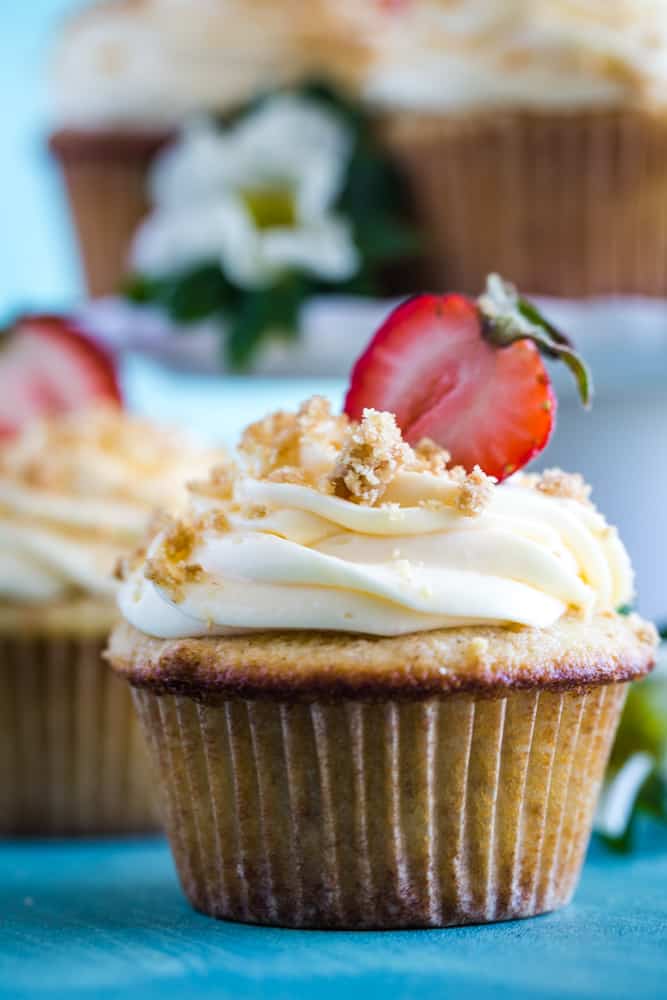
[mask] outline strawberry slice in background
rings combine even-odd
[[[17,320],[0,341],[0,438],[12,436],[32,419],[86,408],[96,403],[121,404],[121,395],[113,360],[106,350],[85,335],[65,317],[53,315],[28,315]]]
[[[406,440],[414,444],[427,436],[451,452],[452,462],[471,470],[476,465],[500,481],[524,466],[546,446],[555,423],[556,399],[540,354],[565,361],[576,377],[583,402],[588,405],[591,391],[588,371],[568,340],[543,319],[533,305],[519,297],[515,289],[494,275],[489,278],[486,293],[476,301],[458,294],[416,296],[399,305],[386,319],[355,366],[345,404],[346,414],[359,420],[365,407],[393,412]]]

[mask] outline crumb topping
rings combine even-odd
[[[590,503],[591,488],[579,473],[567,473],[557,468],[552,468],[544,471],[535,483],[535,488],[539,491],[551,496],[572,499],[582,503]]]
[[[659,641],[659,636],[657,630],[653,624],[641,618],[638,614],[633,612],[628,617],[628,622],[639,642],[655,647]]]
[[[475,466],[472,472],[466,476],[460,487],[457,502],[457,509],[466,516],[471,517],[478,515],[487,507],[491,500],[495,479],[486,475],[479,466]]]
[[[29,488],[89,498],[101,497],[143,503],[150,508],[156,501],[172,503],[188,475],[199,468],[203,470],[213,462],[214,453],[197,447],[173,430],[157,427],[149,421],[132,416],[115,406],[98,406],[86,411],[64,414],[33,422],[16,438],[0,449],[0,476]]]
[[[430,438],[422,438],[418,444],[414,447],[414,462],[415,468],[419,471],[425,471],[435,475],[443,474],[447,469],[448,464],[451,459],[451,455],[446,449],[442,448]]]
[[[327,464],[333,464],[337,452],[341,449],[350,422],[344,414],[333,415],[328,401],[322,397],[314,396],[304,402],[296,413],[278,411],[250,425],[242,435],[239,449],[252,475],[258,478],[270,478],[277,482],[291,482],[298,475],[302,482],[312,486],[318,485]]]
[[[208,478],[204,480],[193,480],[187,484],[188,490],[194,494],[216,500],[230,500],[233,496],[234,485],[239,472],[233,464],[215,464],[209,474]]]
[[[182,520],[170,519],[169,525],[163,532],[160,546],[157,554],[146,560],[145,577],[168,591],[175,601],[182,600],[184,586],[188,583],[200,581],[203,575],[203,570],[201,566],[190,561],[197,543],[199,525]]]
[[[233,530],[234,521],[246,522],[245,529],[263,531],[262,521],[274,512],[273,501],[244,490],[243,475],[262,482],[292,485],[313,489],[321,494],[332,494],[361,506],[379,506],[391,522],[404,520],[406,505],[436,512],[448,508],[467,518],[479,517],[489,508],[497,482],[476,465],[470,473],[460,465],[450,467],[450,454],[431,439],[423,439],[413,448],[404,441],[393,414],[366,408],[359,423],[343,415],[333,415],[329,402],[318,396],[304,402],[295,414],[280,410],[248,426],[239,446],[240,465],[215,464],[207,480],[189,483],[193,498],[211,502],[194,503],[185,519],[153,522],[145,546],[121,567],[120,573],[126,577],[149,552],[147,576],[178,599],[185,582],[201,579],[202,569],[193,557],[205,533],[223,534]],[[589,488],[581,477],[552,469],[540,475],[523,475],[516,480],[526,489],[588,502]],[[397,569],[406,574],[411,571],[398,547],[391,553]],[[159,546],[151,548],[151,541],[159,531],[163,536]],[[424,474],[424,491],[413,474]],[[406,474],[404,495],[400,474]]]
[[[382,497],[388,485],[401,467],[407,464],[413,453],[409,446],[404,443],[401,433],[392,414],[371,409],[365,409],[360,424],[352,426],[348,431],[332,477],[333,488],[336,495],[361,504],[373,505]]]

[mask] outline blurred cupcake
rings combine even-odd
[[[225,113],[260,93],[304,76],[315,54],[308,40],[317,21],[317,5],[292,0],[201,0],[195,6],[182,0],[110,0],[83,11],[67,24],[55,53],[51,84],[55,125],[50,144],[62,167],[79,240],[89,290],[94,296],[116,290],[124,273],[129,239],[148,209],[145,173],[152,158],[179,123],[194,113]]]
[[[361,97],[378,111],[380,129],[407,177],[424,235],[427,254],[426,280],[432,285],[477,289],[489,270],[501,268],[529,291],[566,296],[615,293],[667,295],[667,224],[664,207],[667,196],[667,4],[662,0],[411,0],[394,4],[369,0],[334,0],[341,46],[347,36],[370,53],[361,84]]]
[[[367,409],[360,424],[332,414],[324,400],[312,399],[295,414],[276,413],[247,429],[240,445],[239,471],[191,486],[191,511],[163,528],[128,567],[119,602],[126,620],[112,634],[109,657],[115,670],[130,681],[165,794],[167,828],[183,887],[195,908],[217,917],[296,927],[411,927],[475,923],[529,916],[564,905],[574,892],[587,844],[595,801],[628,682],[651,669],[656,635],[649,624],[614,612],[632,593],[632,573],[623,545],[589,501],[581,478],[554,473],[496,484],[478,468],[468,475],[430,440],[409,448],[390,414]]]
[[[51,418],[33,420],[0,445],[0,682],[2,686],[0,738],[0,835],[133,832],[155,828],[157,822],[144,747],[126,690],[104,668],[100,654],[116,617],[114,568],[120,557],[137,543],[157,506],[176,507],[184,497],[183,482],[210,464],[210,457],[178,436],[130,416],[110,403]]]

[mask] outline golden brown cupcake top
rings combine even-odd
[[[579,619],[567,616],[548,629],[511,629],[494,627],[446,629],[391,638],[307,632],[271,632],[231,638],[153,639],[122,622],[112,635],[108,656],[114,668],[135,685],[151,687],[154,691],[188,694],[204,701],[233,696],[301,699],[348,697],[375,699],[382,696],[420,698],[438,694],[475,691],[500,696],[509,689],[538,687],[553,690],[632,680],[645,674],[653,667],[657,637],[655,629],[636,615],[625,617],[609,613],[596,616],[584,626]]]

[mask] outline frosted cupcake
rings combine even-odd
[[[116,617],[114,568],[120,557],[138,543],[157,506],[177,506],[184,498],[183,481],[210,463],[210,458],[177,436],[124,414],[118,407],[106,406],[35,422],[0,447],[0,670],[3,690],[0,747],[3,774],[0,783],[0,834],[49,834],[139,831],[155,827],[156,819],[143,743],[126,690],[104,668],[100,654]]]
[[[150,160],[185,118],[196,113],[222,114],[266,91],[305,76],[313,54],[308,40],[318,19],[316,5],[295,0],[204,0],[198,3],[196,18],[187,4],[164,0],[114,0],[93,5],[66,23],[54,52],[50,83],[54,122],[50,144],[62,167],[79,240],[89,291],[94,295],[115,291],[125,273],[130,238],[148,209],[146,176]]]
[[[361,73],[360,96],[378,111],[385,137],[405,170],[426,240],[428,283],[477,290],[487,270],[500,266],[533,292],[572,296],[613,293],[664,295],[667,291],[664,160],[667,148],[667,6],[663,0],[539,0],[409,0],[395,5],[374,0],[336,0],[330,5],[338,17],[340,47],[350,42],[367,53]]]
[[[473,302],[460,296],[420,296],[398,307],[355,367],[344,415],[333,415],[324,400],[311,399],[295,414],[279,412],[246,429],[235,469],[192,486],[189,513],[161,529],[127,567],[119,602],[125,620],[112,634],[109,657],[114,669],[129,680],[165,791],[167,828],[183,886],[194,907],[217,917],[298,927],[409,927],[495,921],[541,913],[567,903],[576,886],[590,831],[594,806],[628,682],[648,672],[653,662],[656,632],[638,617],[615,613],[633,595],[630,561],[616,533],[593,506],[582,478],[554,470],[539,477],[515,473],[550,435],[556,403],[534,343],[539,334],[557,350],[534,310],[522,323],[498,295]],[[581,361],[560,341],[583,387],[587,376]],[[361,405],[394,398],[396,414]],[[448,432],[453,454],[435,442]],[[493,475],[470,462],[475,453]]]

